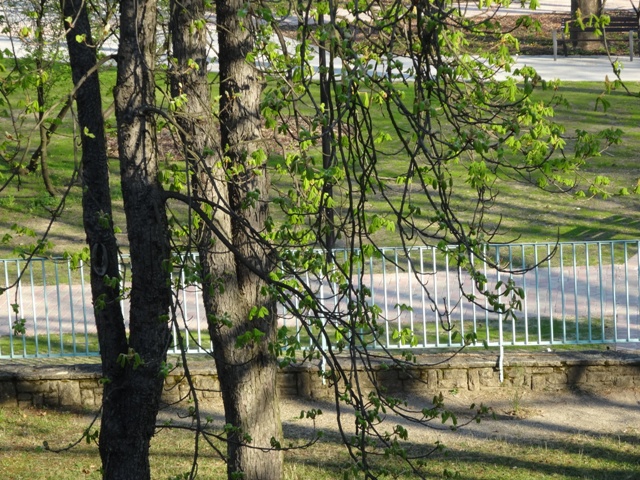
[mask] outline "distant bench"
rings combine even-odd
[[[630,61],[633,61],[634,53],[634,34],[638,37],[639,27],[639,20],[637,16],[629,14],[622,15],[618,14],[610,15],[610,22],[602,29],[607,33],[628,33],[629,41]],[[566,32],[571,37],[573,33],[586,32],[593,33],[598,29],[594,26],[587,26],[587,20],[583,20],[584,28],[582,28],[574,19],[568,18],[562,20],[560,32],[561,32],[561,40],[565,57],[568,56],[568,52],[567,43],[572,41],[571,38],[565,38]],[[554,60],[557,60],[557,48],[558,44],[557,31],[553,30],[553,44]],[[590,38],[581,39],[578,41],[602,41],[602,37]]]

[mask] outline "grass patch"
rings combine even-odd
[[[27,335],[0,336],[0,356],[49,357],[84,355],[99,355],[99,347],[97,334],[86,334],[79,332],[74,335],[70,333],[63,334],[39,335],[35,336]]]
[[[507,178],[500,178],[495,187],[500,194],[493,208],[487,212],[489,223],[497,224],[501,220],[500,234],[494,241],[514,241],[531,242],[604,240],[637,238],[640,234],[640,220],[636,219],[640,203],[638,196],[624,194],[624,188],[631,192],[640,180],[635,154],[640,147],[640,135],[636,127],[640,119],[640,114],[626,94],[615,92],[608,96],[611,106],[606,112],[596,108],[596,100],[603,90],[602,84],[574,82],[563,84],[558,91],[565,96],[568,105],[556,107],[556,120],[564,125],[569,136],[578,129],[594,132],[606,127],[621,128],[625,133],[622,144],[611,148],[601,156],[590,161],[583,167],[584,181],[578,188],[586,190],[590,178],[603,174],[610,178],[612,195],[608,199],[596,198],[577,198],[574,194],[551,193],[542,191]],[[45,230],[56,202],[43,192],[42,181],[37,174],[21,175],[20,184],[13,182],[4,189],[0,201],[0,232],[11,235],[11,240],[0,244],[0,257],[9,258],[15,256],[15,249],[24,249],[32,245]],[[78,251],[84,238],[82,222],[80,185],[72,185],[63,214],[54,224],[49,237],[51,244],[49,254],[59,255],[66,251]],[[60,135],[55,136],[49,149],[49,162],[52,175],[60,192],[69,184],[77,164],[70,136],[72,125],[66,124],[59,129]],[[113,158],[110,162],[112,193],[114,201],[114,222],[124,231],[119,236],[121,245],[126,246],[125,223],[119,187],[119,173],[117,159]],[[380,173],[390,177],[401,173],[407,167],[403,156],[387,156]],[[473,205],[474,192],[463,184],[452,199],[459,206],[464,217],[465,205]],[[370,196],[367,205],[368,212],[386,215],[389,209],[386,202],[378,196]],[[383,230],[374,237],[380,245],[398,246],[397,234]],[[288,179],[274,175],[275,189],[286,190]],[[394,203],[400,196],[400,187],[390,185],[387,193]],[[103,74],[104,91],[109,91],[108,85],[113,81],[111,69]],[[374,124],[384,129],[386,120],[376,112]],[[33,231],[33,237],[12,227],[16,223]],[[0,173],[6,177],[11,173],[9,165],[1,164]],[[549,98],[550,92],[538,92],[539,99]],[[394,150],[397,145],[392,141],[387,148]],[[631,85],[632,89],[639,89],[639,85]]]
[[[494,433],[486,437],[464,434],[445,440],[445,448],[428,459],[423,467],[426,478],[456,478],[482,480],[508,479],[512,480],[588,478],[594,480],[635,478],[640,461],[637,450],[640,434],[637,429],[628,428],[619,434],[584,434],[578,430],[561,434],[551,431],[541,431],[538,438],[525,437],[514,439],[502,434],[497,422]],[[37,480],[54,479],[58,480],[99,479],[100,462],[97,447],[83,441],[74,449],[61,453],[51,453],[42,447],[45,440],[53,447],[64,446],[78,438],[89,423],[91,417],[85,413],[63,412],[53,410],[5,408],[0,408],[0,453],[5,478]],[[328,431],[325,439],[311,449],[285,453],[284,479],[289,480],[315,479],[322,480],[341,478],[350,464],[345,449],[337,441],[336,435]],[[153,438],[150,459],[153,478],[162,479],[174,478],[188,470],[192,459],[193,440],[187,433],[171,430],[162,430]],[[226,478],[224,464],[209,450],[203,449],[199,458],[198,479],[215,480]],[[390,474],[379,478],[411,478],[401,463],[386,458],[376,462],[387,468]],[[295,422],[285,418],[285,434],[294,441],[304,434],[295,429]],[[423,452],[434,444],[434,439],[424,438],[411,445],[412,451]],[[446,477],[445,470],[457,477]],[[504,419],[512,423],[520,420]]]

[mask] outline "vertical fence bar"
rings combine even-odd
[[[636,305],[636,328],[637,328],[635,341],[640,341],[640,241],[636,241],[636,248],[636,296],[637,300]]]
[[[398,249],[394,247],[394,269],[395,277],[396,299],[397,328],[400,333],[402,330],[402,324],[401,315],[402,315],[400,295],[400,288],[399,279],[400,275],[398,255]],[[398,346],[402,346],[402,335],[399,338]]]
[[[383,288],[384,310],[384,314],[386,342],[387,349],[390,346],[389,323],[388,293],[387,285],[386,266],[386,249],[382,248],[382,272]]]
[[[64,331],[62,319],[62,307],[60,285],[59,262],[55,261],[54,264],[54,273],[56,294],[57,304],[58,324],[60,345],[60,355],[63,356],[64,354]]]
[[[591,296],[590,273],[589,248],[589,244],[585,241],[585,277],[586,287],[587,317],[588,335],[588,339],[590,343],[593,341],[592,323],[591,306]]]
[[[562,343],[565,344],[567,343],[566,313],[565,281],[564,268],[564,245],[560,243],[559,248],[560,259],[559,257],[560,279],[561,301],[561,311],[562,333]]]
[[[201,285],[195,285],[193,288],[194,293],[194,297],[196,316],[197,340],[198,343],[197,348],[198,353],[204,351],[202,343],[202,329],[201,314],[202,316],[200,300]],[[198,260],[195,255],[196,254],[191,254],[191,261],[195,266]],[[277,313],[277,307],[276,310]]]
[[[88,355],[89,351],[88,321],[86,313],[87,312],[86,303],[86,299],[87,297],[85,289],[84,266],[84,262],[80,259],[79,267],[81,295],[82,301],[81,300],[82,310],[82,314],[84,330],[85,344],[85,351]]]
[[[414,327],[414,322],[413,299],[413,280],[414,272],[412,267],[411,256],[411,249],[407,253],[407,272],[409,303],[409,318],[411,333],[415,332]]]
[[[67,260],[66,264],[67,266],[67,277],[68,283],[69,301],[70,313],[71,329],[71,333],[72,351],[74,356],[78,355],[77,354],[77,348],[75,330],[75,319],[73,301],[73,285],[71,271],[71,267],[70,260]]]
[[[603,342],[606,340],[605,335],[605,327],[605,289],[603,288],[605,281],[603,275],[602,243],[598,241],[597,245],[598,263],[598,278],[599,288],[600,310],[600,318],[601,330],[600,335]]]
[[[512,245],[508,245],[507,247],[509,263],[509,282],[513,282],[513,256]],[[514,345],[518,342],[517,337],[517,327],[516,322],[515,315],[511,315],[512,340],[512,345]]]
[[[499,339],[499,358],[498,362],[499,370],[499,380],[501,384],[504,380],[504,350],[503,327],[503,316],[501,310],[498,313]],[[500,251],[499,247],[496,247],[496,265],[499,266],[500,262]],[[496,270],[496,281],[499,282],[500,280],[500,271],[498,267]],[[500,302],[500,294],[498,289],[498,296],[497,301]]]
[[[617,292],[616,271],[614,242],[610,242],[611,258],[611,272],[612,278],[611,282],[612,298],[612,312],[614,340],[617,344],[618,337],[617,326]],[[603,333],[605,332],[604,327],[604,318],[603,321]]]
[[[575,322],[576,340],[579,344],[581,342],[580,335],[580,315],[578,298],[579,296],[578,288],[577,251],[577,245],[572,244],[573,267],[574,289],[574,302]]]
[[[420,247],[419,251],[420,253],[420,280],[419,284],[421,297],[422,325],[423,347],[427,347],[428,343],[427,328],[426,303],[425,302],[425,283],[424,279],[425,275],[425,270],[424,259],[425,247]]]
[[[44,308],[45,324],[47,347],[47,355],[51,356],[52,352],[51,339],[50,325],[49,320],[49,313],[47,291],[46,268],[45,261],[44,259],[39,262],[41,263],[42,281],[43,282],[42,289]]]
[[[7,261],[3,261],[4,269],[5,285],[5,289],[6,289],[4,293],[6,297],[7,307],[8,332],[9,342],[9,357],[14,358],[13,329],[12,323],[13,311],[11,305],[11,301],[9,291],[9,287],[10,283],[9,278],[9,270]]]
[[[20,262],[18,259],[16,262],[16,274],[19,275],[19,280],[17,284],[18,291],[17,289],[18,297],[19,313],[23,315],[24,319],[23,305],[24,305],[23,299],[22,282],[23,277],[24,276],[20,275],[21,269]],[[26,347],[26,334],[21,334],[22,343],[23,357],[26,358],[28,354]],[[20,317],[16,316],[16,322],[20,321]]]
[[[522,298],[523,306],[524,319],[525,329],[525,339],[524,341],[525,345],[529,345],[529,330],[528,307],[528,300],[527,279],[526,270],[527,266],[526,257],[526,252],[525,245],[523,244],[521,245],[522,265],[522,269],[524,273],[522,275],[522,286],[524,294],[524,298]]]
[[[542,330],[541,319],[540,296],[539,266],[538,251],[538,244],[533,244],[534,252],[534,262],[535,266],[534,270],[535,276],[535,282],[536,300],[535,298],[537,321],[537,334],[538,344],[541,345],[542,343]]]
[[[38,326],[38,319],[36,299],[35,292],[35,283],[33,267],[33,260],[28,263],[29,278],[30,282],[29,288],[31,299],[31,306],[33,322],[34,334],[34,343],[35,351],[34,353],[35,357],[39,357],[39,349]]]
[[[631,320],[630,297],[629,292],[630,288],[629,284],[628,253],[628,242],[624,241],[623,244],[623,259],[624,271],[625,289],[624,287],[625,295],[625,309],[626,317],[625,315],[626,325],[626,341],[629,342],[631,341]]]
[[[547,279],[549,314],[549,323],[550,333],[549,338],[551,346],[554,344],[554,321],[552,281],[551,254],[550,246],[548,243],[546,247],[547,267]]]
[[[435,328],[435,345],[436,347],[440,346],[440,324],[439,311],[437,306],[438,292],[438,288],[439,284],[438,279],[438,272],[436,252],[437,248],[432,248],[432,263],[434,267],[434,294],[433,298],[435,303],[434,307],[435,319],[434,318]]]
[[[489,309],[488,300],[486,295],[484,295],[485,324],[486,336],[486,341],[488,345],[491,341],[490,336],[490,326]],[[488,287],[487,266],[487,245],[483,245],[483,274],[485,281],[485,291]]]
[[[446,280],[445,284],[446,290],[446,313],[447,337],[448,335],[447,345],[450,346],[452,345],[451,320],[451,299],[450,284],[449,253],[448,248],[445,255],[445,276]]]
[[[369,303],[371,307],[375,306],[375,284],[374,269],[373,256],[369,256],[368,262],[369,266],[369,278],[370,298]],[[379,348],[378,335],[377,330],[374,334],[374,348]],[[376,327],[377,327],[379,319],[378,317],[372,317],[372,321],[375,321]],[[372,312],[374,310],[369,310]]]
[[[459,265],[457,269],[458,279],[458,307],[460,311],[460,326],[461,346],[464,345],[464,337],[465,333],[464,326],[464,294],[461,281],[462,275],[462,269]]]
[[[478,331],[477,330],[477,325],[476,297],[477,299],[476,290],[476,284],[473,278],[471,280],[471,292],[473,300],[470,304],[472,311],[472,332],[477,336]],[[470,257],[471,267],[472,271],[475,271],[475,256],[473,251],[470,251]]]

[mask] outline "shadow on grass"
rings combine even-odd
[[[640,464],[640,432],[637,406],[584,392],[562,395],[573,405],[587,405],[591,413],[614,410],[620,421],[620,430],[631,427],[626,433],[603,432],[585,415],[580,422],[572,423],[563,422],[563,405],[554,393],[550,392],[548,401],[538,400],[535,406],[551,412],[548,418],[535,413],[530,418],[518,418],[501,412],[506,404],[504,399],[496,403],[497,414],[495,420],[489,418],[453,432],[434,421],[435,429],[420,427],[407,419],[389,416],[377,429],[390,432],[395,424],[410,430],[409,441],[404,444],[410,454],[421,454],[442,442],[446,448],[431,455],[423,468],[428,477],[441,475],[444,469],[454,467],[462,479],[531,478],[546,478],[554,475],[561,478],[620,479],[640,478],[635,472]],[[320,443],[308,450],[287,454],[287,461],[305,465],[320,465],[325,472],[331,472],[336,479],[347,467],[349,459],[337,427],[338,423],[333,402],[314,400],[290,401],[296,405],[298,413],[311,408],[322,409],[324,413],[315,430],[310,421],[293,418],[291,405],[284,408],[287,417],[283,417],[283,427],[287,443],[299,444],[314,438],[318,429],[324,433]],[[403,462],[387,460],[383,456],[373,461],[401,478],[411,478],[401,473],[407,469]],[[455,412],[461,423],[469,416],[469,407],[458,401],[447,406]],[[354,427],[354,416],[347,413],[340,418],[349,439]],[[429,397],[414,394],[411,398],[411,405],[430,405]],[[224,419],[220,412],[206,411],[216,422],[223,423]],[[511,474],[517,470],[521,476]]]

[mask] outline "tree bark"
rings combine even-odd
[[[49,171],[47,155],[47,148],[49,137],[44,123],[45,101],[45,94],[43,82],[38,82],[36,87],[38,103],[38,116],[40,139],[39,155],[42,179],[45,187],[50,196],[55,197],[55,190],[52,184]],[[42,76],[45,67],[44,62],[44,31],[45,27],[43,23],[45,16],[45,0],[40,0],[35,12],[36,18],[36,36],[37,46],[35,56],[35,63],[38,74]],[[35,165],[33,159],[28,168],[31,171],[35,171]]]
[[[264,284],[244,262],[251,262],[251,266],[266,272],[270,267],[268,259],[255,245],[252,229],[262,229],[267,214],[266,199],[268,184],[263,165],[252,166],[248,160],[260,135],[260,115],[259,106],[261,86],[256,70],[246,63],[246,56],[252,46],[249,33],[242,29],[238,15],[242,2],[220,1],[217,6],[217,19],[220,53],[220,92],[222,96],[220,122],[222,131],[220,140],[215,136],[206,66],[206,32],[204,28],[192,28],[205,18],[204,2],[200,0],[172,1],[171,28],[174,63],[171,78],[173,95],[186,94],[188,103],[177,113],[186,155],[194,171],[193,184],[194,194],[213,207],[210,219],[215,226],[215,231],[205,227],[199,234],[198,248],[202,267],[203,296],[224,403],[226,422],[234,427],[228,434],[227,467],[229,479],[241,472],[243,480],[282,478],[282,453],[271,449],[271,439],[282,440],[276,384],[277,361],[268,348],[276,335],[275,302],[259,293]],[[265,335],[241,348],[236,345],[237,339],[255,328]],[[241,164],[247,168],[245,176],[229,177],[221,165],[231,166]],[[253,306],[266,306],[268,312],[263,318],[249,321],[249,313]],[[259,190],[259,199],[254,208],[245,208],[248,190]],[[225,159],[215,158],[211,153],[217,145],[217,152],[225,152]],[[200,68],[189,67],[189,60],[194,61]]]
[[[589,17],[592,15],[601,15],[603,6],[602,0],[571,0],[571,15],[572,19],[576,19],[579,11],[579,13],[584,22],[588,21]],[[583,50],[596,50],[601,46],[600,42],[594,41],[598,39],[594,33],[580,31],[578,32],[571,32],[571,37],[572,43],[575,48],[579,48]]]
[[[120,4],[120,43],[117,57],[118,67],[116,87],[114,91],[118,137],[121,181],[131,260],[130,321],[129,341],[124,355],[106,361],[119,363],[109,380],[110,389],[103,399],[103,413],[100,436],[100,449],[104,479],[150,479],[149,444],[155,430],[155,423],[164,379],[160,374],[161,365],[165,360],[170,337],[168,314],[171,301],[170,276],[170,248],[167,222],[161,185],[157,181],[158,170],[155,120],[150,110],[155,104],[155,35],[157,6],[155,0],[122,0]]]
[[[118,249],[112,221],[112,207],[109,184],[109,175],[103,117],[95,113],[102,113],[99,77],[97,72],[87,75],[96,66],[96,52],[91,46],[91,31],[84,0],[61,0],[63,18],[74,18],[73,25],[65,25],[73,83],[77,86],[82,82],[76,94],[78,121],[82,132],[87,131],[89,135],[81,134],[82,148],[83,220],[87,243],[92,253],[90,270],[92,298],[101,351],[103,375],[107,378],[115,378],[120,372],[115,361],[119,354],[126,353],[126,335],[123,316],[119,301],[120,290],[118,281],[115,285],[109,279],[118,279]],[[83,43],[76,42],[75,36],[86,34],[89,41]],[[106,383],[105,388],[105,397],[109,397],[114,383]]]
[[[261,139],[261,124],[260,102],[263,81],[254,65],[246,60],[253,47],[253,39],[249,23],[245,25],[240,11],[245,5],[244,0],[218,0],[216,4],[220,71],[220,108],[221,146],[224,157],[223,162],[237,172],[229,178],[228,186],[235,268],[230,286],[208,299],[213,311],[230,314],[231,325],[211,324],[210,330],[214,343],[214,354],[221,387],[227,423],[239,429],[229,433],[228,448],[228,476],[240,471],[247,480],[282,478],[282,453],[277,450],[264,451],[259,448],[269,448],[273,439],[280,441],[282,436],[276,383],[277,359],[269,350],[269,345],[276,341],[277,329],[276,306],[274,300],[263,293],[264,282],[252,270],[266,273],[273,268],[271,260],[262,248],[257,232],[263,231],[268,214],[268,180],[265,162],[254,156]],[[259,331],[262,336],[242,345],[237,344],[238,338],[246,338],[247,333]],[[266,312],[261,318],[249,318],[253,307],[264,307]],[[243,439],[245,433],[252,438],[247,446]]]

